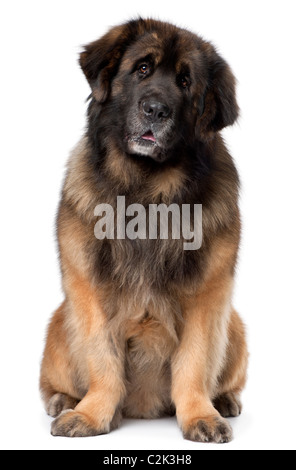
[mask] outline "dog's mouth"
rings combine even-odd
[[[169,152],[175,141],[172,127],[156,125],[148,126],[143,125],[138,128],[136,132],[129,132],[129,128],[125,133],[125,149],[127,154],[142,157],[147,157],[159,162],[163,162],[168,158]]]
[[[152,158],[158,160],[159,156],[162,151],[157,137],[151,129],[147,129],[144,134],[132,135],[127,135],[126,137],[127,149],[130,154],[143,156]]]
[[[148,131],[144,134],[141,136],[142,141],[143,140],[149,142],[156,143],[156,139],[152,131],[150,130]]]

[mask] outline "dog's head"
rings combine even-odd
[[[114,28],[100,39],[86,46],[80,57],[80,64],[92,89],[92,95],[102,114],[105,109],[109,117],[108,126],[117,131],[113,134],[118,143],[127,154],[146,156],[160,162],[166,160],[180,144],[184,145],[192,143],[196,139],[203,141],[210,140],[216,132],[233,123],[239,114],[235,96],[235,79],[228,65],[217,53],[212,45],[192,33],[163,22],[139,19]]]

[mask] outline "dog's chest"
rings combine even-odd
[[[166,240],[157,239],[155,240],[126,240],[105,240],[98,244],[99,248],[96,253],[94,264],[95,273],[98,278],[105,281],[112,281],[119,285],[132,289],[138,290],[141,286],[145,288],[158,291],[168,288],[174,284],[182,284],[200,278],[203,270],[203,257],[202,250],[192,251],[187,251],[183,249],[183,239],[175,240],[170,239]]]

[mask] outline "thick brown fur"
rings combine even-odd
[[[70,157],[57,220],[58,239],[65,300],[54,314],[49,326],[41,371],[40,385],[47,412],[54,417],[51,434],[63,436],[90,436],[105,433],[119,425],[122,416],[148,418],[175,413],[185,438],[198,441],[228,442],[233,434],[225,417],[239,415],[241,411],[240,395],[246,380],[247,354],[244,327],[232,304],[232,292],[240,235],[240,219],[238,205],[239,179],[233,162],[218,131],[237,120],[238,110],[235,97],[235,81],[230,69],[211,44],[189,32],[159,21],[139,19],[111,29],[104,37],[86,47],[80,58],[80,64],[92,89],[87,131]],[[126,204],[139,203],[147,208],[149,204],[203,204],[203,241],[200,250],[184,252],[182,239],[131,240],[127,239],[99,240],[94,237],[94,209],[97,204],[108,203],[116,210],[116,197],[125,195]],[[136,131],[146,122],[137,107],[143,95],[163,100],[171,111],[170,123],[163,132],[163,121],[153,127],[160,143],[149,157],[132,153]],[[147,70],[151,76],[141,77]]]

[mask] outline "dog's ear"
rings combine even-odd
[[[236,86],[236,80],[229,66],[222,57],[220,57],[211,45],[206,51],[208,66],[208,82],[202,100],[202,109],[197,124],[197,131],[202,140],[207,140],[211,138],[215,132],[219,131],[225,127],[234,123],[238,117],[239,113],[239,108],[237,104],[235,88]]]
[[[91,87],[94,98],[100,103],[104,103],[108,97],[110,92],[111,82],[118,70],[122,56],[131,42],[135,39],[139,30],[140,20],[132,21],[126,24],[118,26],[113,28],[101,38],[84,47],[84,51],[80,54],[79,63]]]

